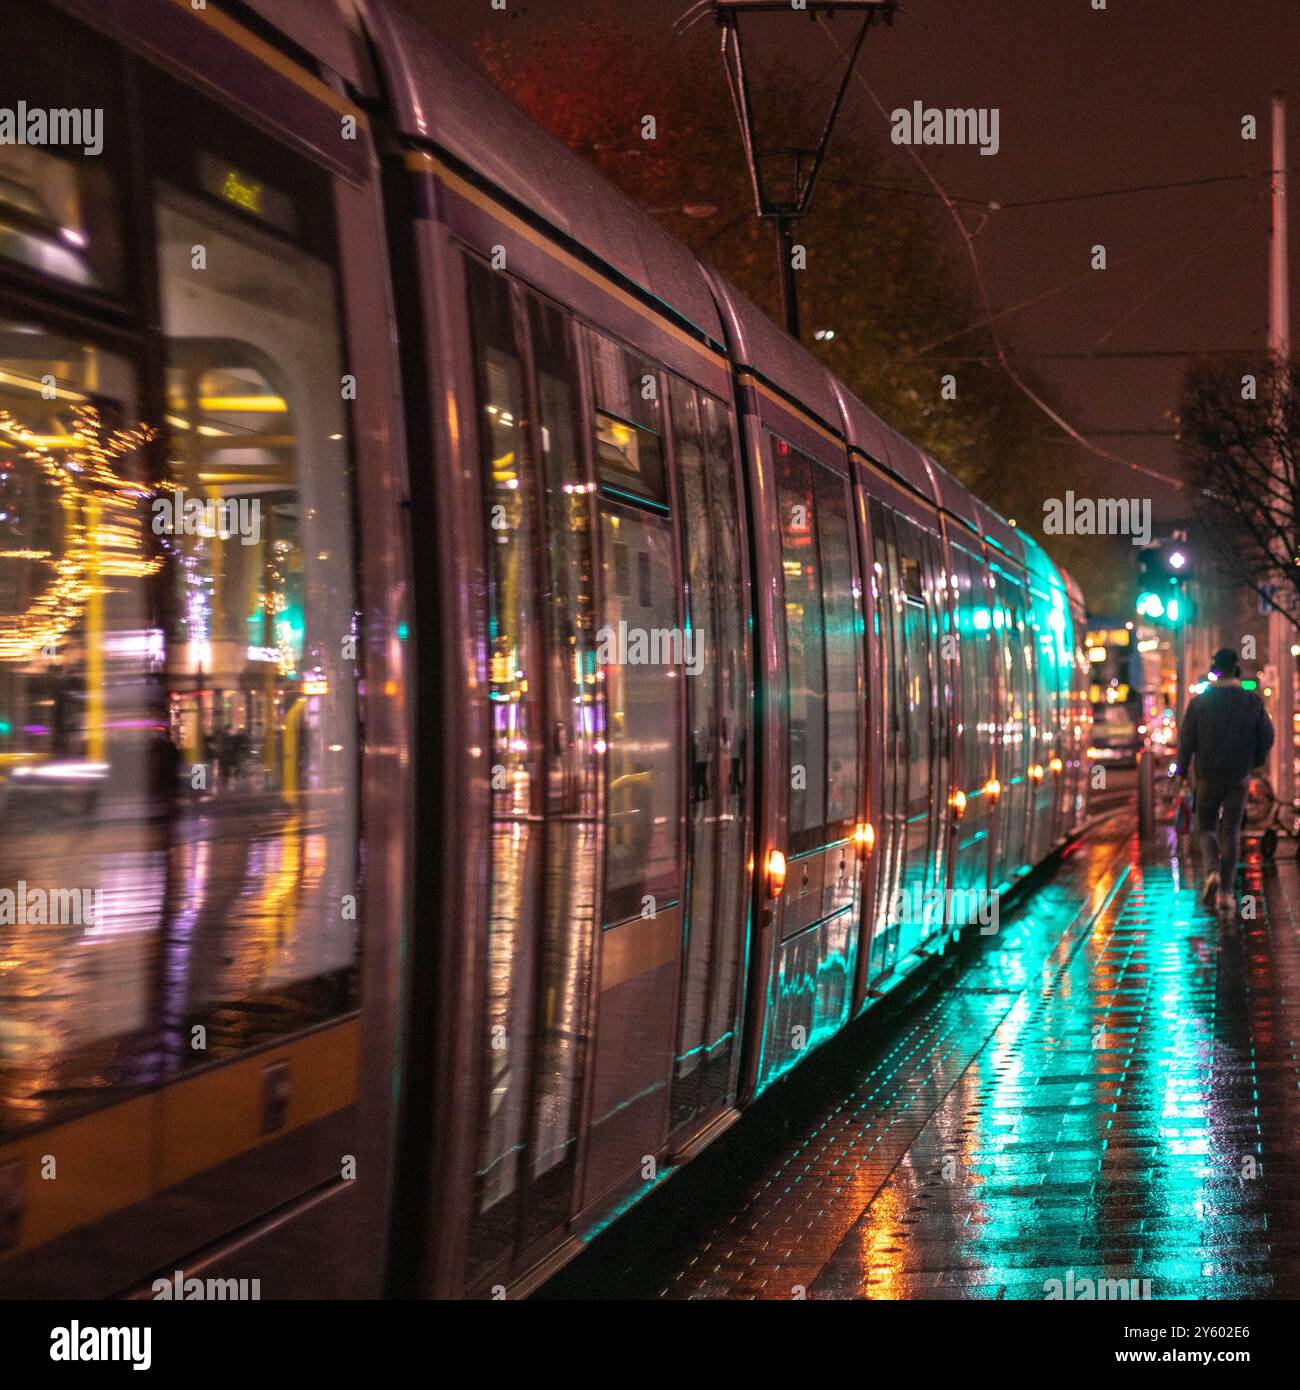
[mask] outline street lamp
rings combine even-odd
[[[798,295],[794,267],[794,228],[797,221],[808,213],[817,176],[822,166],[855,63],[869,29],[879,20],[890,23],[900,0],[809,0],[797,9],[789,0],[698,0],[675,25],[680,34],[711,12],[722,29],[721,50],[731,96],[738,120],[758,216],[773,221],[777,234],[780,280],[786,330],[797,339],[800,335]],[[845,67],[828,115],[814,146],[764,145],[757,129],[741,32],[741,18],[759,13],[834,17],[842,12],[861,16],[861,27],[849,49]],[[784,170],[783,180],[774,176]]]

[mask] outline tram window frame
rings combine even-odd
[[[268,138],[245,115],[150,63],[134,61],[123,46],[70,16],[48,12],[82,37],[117,96],[115,133],[99,158],[113,178],[114,236],[132,249],[111,287],[91,287],[37,272],[10,258],[0,257],[0,299],[6,316],[83,342],[123,359],[133,375],[137,417],[155,427],[154,439],[140,451],[140,482],[153,490],[166,476],[166,338],[157,315],[162,283],[157,251],[157,216],[163,190],[175,190],[316,258],[327,272],[332,299],[331,325],[341,366],[348,364],[352,337],[330,171],[282,139]],[[347,966],[297,977],[308,990],[330,982],[320,1016],[301,1016],[259,1038],[243,1038],[230,1050],[200,1052],[184,1047],[184,1073],[217,1068],[242,1059],[264,1040],[280,1043],[356,1016],[366,941],[360,922]],[[217,150],[222,139],[238,149],[243,169],[266,170],[277,188],[296,190],[303,213],[295,234],[211,194],[197,176],[198,153]],[[362,560],[357,494],[357,457],[352,412],[344,407],[339,420],[346,502],[341,502],[349,548],[348,611],[354,622],[361,622]],[[141,1086],[177,1080],[176,1055],[159,1053],[150,1073],[124,1066],[140,1052],[133,1042],[105,1072],[93,1095],[71,1094],[67,1105],[96,1110],[118,1103]],[[351,838],[351,882],[361,882],[367,837],[363,791],[365,704],[361,687],[353,706],[350,793],[354,832]],[[174,567],[166,564],[145,582],[151,627],[166,629]],[[159,900],[156,933],[161,944],[187,904],[175,891]],[[146,1019],[146,1035],[161,1039],[171,1027],[160,1014]],[[146,123],[142,111],[167,108],[177,115],[167,124]],[[63,1101],[31,1123],[35,1129],[64,1118]],[[162,553],[151,527],[145,526],[144,555]],[[183,137],[198,127],[213,134],[196,145]],[[172,784],[152,765],[148,775],[166,791]],[[163,820],[174,846],[173,817]],[[259,999],[261,990],[240,997]]]
[[[665,371],[658,363],[600,330],[587,326],[584,335],[592,386],[596,470],[602,493],[645,505],[667,514],[671,511],[667,433],[664,405]],[[628,443],[636,443],[635,464],[627,467],[609,456],[620,451],[619,431],[629,434]],[[644,394],[648,383],[653,394]],[[639,392],[635,378],[640,374]],[[602,438],[602,431],[612,438]]]
[[[785,754],[789,793],[787,828],[790,853],[802,854],[845,839],[850,834],[862,802],[861,731],[859,726],[863,703],[862,597],[859,564],[854,545],[854,520],[849,482],[841,473],[768,430],[768,443],[772,458],[782,560],[781,581],[781,609],[786,652],[784,696],[787,708]],[[786,503],[786,483],[781,474],[788,468],[803,470],[812,511],[808,524],[812,547],[819,619],[814,625],[821,678],[819,704],[820,735],[818,779],[807,764],[806,790],[818,792],[819,802],[815,815],[794,828],[794,726],[790,714],[792,695],[790,680],[790,615],[786,591],[786,536],[783,516]],[[859,715],[853,757],[842,764],[850,777],[837,779],[841,788],[838,805],[850,801],[853,809],[850,815],[830,820],[832,756],[830,745],[832,693],[830,689],[831,664],[828,660],[829,640],[833,635],[825,623],[827,589],[821,502],[832,487],[839,488],[845,506],[836,516],[843,521],[843,557],[847,563],[852,616],[846,650],[853,664],[852,702]],[[839,691],[842,700],[849,692]]]

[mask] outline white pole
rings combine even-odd
[[[1270,255],[1269,351],[1280,368],[1290,360],[1286,154],[1286,101],[1283,93],[1275,93],[1272,99],[1272,221]],[[1289,651],[1298,634],[1284,616],[1274,611],[1270,616],[1270,651],[1278,678],[1272,779],[1275,793],[1285,806],[1295,800],[1295,774],[1294,763],[1295,661]]]

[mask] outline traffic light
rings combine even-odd
[[[1177,627],[1189,617],[1184,586],[1190,575],[1191,566],[1189,554],[1185,546],[1175,543],[1146,547],[1139,555],[1139,594],[1136,605],[1136,612],[1156,624]]]

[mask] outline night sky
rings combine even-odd
[[[1039,354],[1140,353],[1262,348],[1267,341],[1269,97],[1289,84],[1289,165],[1300,171],[1300,0],[1110,0],[1100,13],[1090,0],[906,0],[906,13],[869,35],[860,68],[889,110],[920,100],[928,106],[1000,108],[1000,152],[989,158],[973,147],[919,150],[951,195],[1001,203],[976,238],[996,310],[1078,282],[1001,322],[1005,342],[1046,379],[1062,412],[1112,452],[1163,473],[1178,474],[1172,419],[1182,367],[1181,356],[1056,357]],[[595,12],[627,23],[629,42],[717,46],[717,28],[710,19],[677,39],[669,26],[688,8],[687,0],[510,0],[504,14],[485,0],[400,0],[468,58],[478,37],[505,27],[516,37],[559,23],[571,24],[578,44],[586,18]],[[1157,518],[1183,515],[1186,495],[1118,464],[1098,464],[1096,477],[1116,495],[1152,496]],[[794,36],[792,82],[823,73],[834,53],[824,32],[802,15],[780,20]],[[853,90],[843,120],[872,134],[903,174],[912,168],[906,151],[889,144],[889,125],[862,93]],[[1028,207],[1015,204],[1148,185],[1228,177],[1250,178]],[[1292,320],[1300,320],[1300,238],[1293,206],[1300,200],[1300,175],[1292,174]],[[967,265],[956,229],[941,211],[934,226]],[[1089,272],[1093,244],[1106,245],[1109,269]],[[1242,140],[1242,117],[1257,117],[1258,139]],[[959,354],[967,350],[959,341],[933,354]],[[847,39],[850,22],[840,19],[834,31]],[[949,362],[942,370],[983,370]],[[972,227],[981,215],[967,206]]]

